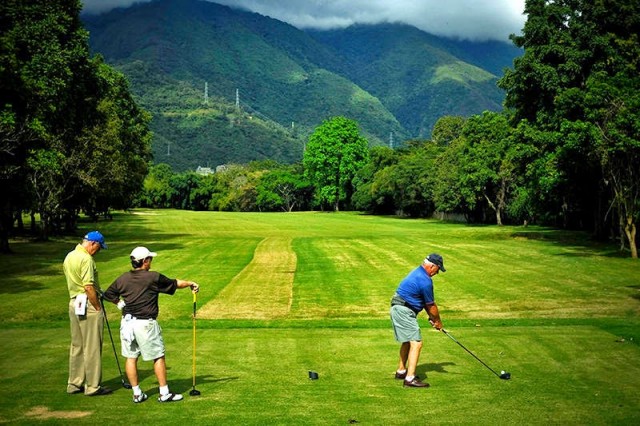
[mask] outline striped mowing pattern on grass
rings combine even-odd
[[[288,314],[291,306],[293,281],[297,262],[296,253],[291,249],[291,238],[268,237],[261,241],[256,248],[252,261],[212,300],[200,309],[198,316],[205,319],[224,318],[260,319],[270,319],[282,317]]]
[[[366,317],[388,318],[389,302],[398,283],[410,270],[418,266],[421,258],[417,258],[413,264],[405,259],[411,257],[411,246],[394,238],[375,239],[357,238],[335,238],[299,238],[294,241],[294,248],[298,256],[299,263],[294,284],[294,296],[291,318],[309,319],[326,317],[331,318]]]

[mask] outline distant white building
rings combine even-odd
[[[207,175],[213,174],[215,172],[209,167],[202,167],[198,166],[196,170],[196,172],[197,174],[206,176]]]

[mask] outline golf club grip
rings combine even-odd
[[[196,315],[197,303],[197,293],[193,293],[193,313],[194,319]]]

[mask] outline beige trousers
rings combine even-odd
[[[74,299],[70,299],[69,310],[71,341],[69,356],[69,375],[67,389],[68,394],[76,392],[84,385],[84,394],[91,394],[97,391],[100,387],[102,376],[102,369],[101,362],[103,335],[103,310],[96,311],[92,304],[88,302],[86,315],[80,316],[75,315]]]

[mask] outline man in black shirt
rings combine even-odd
[[[169,392],[166,375],[165,350],[161,329],[156,320],[159,312],[158,301],[158,295],[162,293],[173,295],[177,289],[190,288],[195,294],[199,289],[198,283],[177,279],[171,279],[155,271],[150,271],[152,259],[158,254],[150,251],[145,247],[137,247],[131,252],[130,257],[133,270],[123,274],[114,281],[104,293],[104,298],[118,304],[123,310],[123,314],[120,332],[122,351],[122,355],[127,358],[125,368],[128,379],[133,389],[133,403],[139,403],[145,401],[147,396],[140,388],[138,379],[137,362],[140,356],[146,361],[154,360],[154,371],[159,384],[159,402],[170,402],[182,400],[182,395]]]

